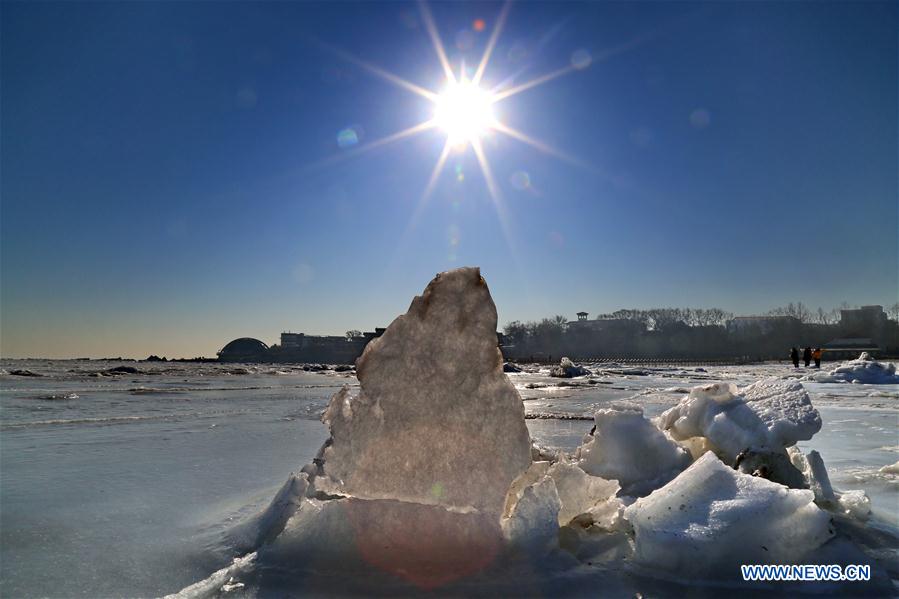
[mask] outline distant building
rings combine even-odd
[[[588,332],[595,333],[635,333],[645,331],[645,325],[637,320],[618,318],[598,318],[590,320],[585,317],[589,314],[585,312],[578,312],[578,320],[567,322],[568,330],[575,334]]]
[[[219,360],[225,362],[248,362],[267,361],[269,351],[269,347],[260,340],[252,338],[239,338],[230,342],[221,349],[218,353]]]
[[[841,310],[841,318],[840,325],[845,331],[860,334],[867,334],[876,333],[880,331],[886,326],[888,318],[881,305],[867,305],[857,309],[849,309]]]
[[[857,358],[861,352],[867,352],[875,357],[881,348],[871,338],[838,338],[830,341],[822,347],[828,358],[839,359],[848,359]]]
[[[307,335],[303,333],[282,332],[281,337],[281,350],[304,350],[314,348],[328,348],[339,347],[348,342],[348,339],[344,336],[325,336]]]

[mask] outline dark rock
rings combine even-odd
[[[510,362],[503,363],[503,371],[507,373],[518,373],[522,372],[522,369],[516,365]]]

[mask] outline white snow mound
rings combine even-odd
[[[758,477],[740,473],[727,466],[710,453],[706,453],[673,481],[625,509],[625,517],[635,527],[635,562],[665,576],[695,580],[722,577],[734,578],[741,564],[762,563],[801,563],[803,556],[821,545],[833,536],[829,515],[814,504],[812,491],[791,489]]]

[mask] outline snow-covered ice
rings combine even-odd
[[[561,360],[559,365],[554,367],[550,371],[550,376],[560,378],[570,378],[584,376],[591,374],[591,371],[582,366],[575,364],[567,357],[563,357]]]
[[[696,437],[705,437],[719,456],[732,464],[740,453],[747,449],[781,452],[798,441],[811,439],[821,428],[821,420],[802,384],[792,380],[766,379],[747,386],[741,392],[734,383],[717,383],[695,388],[676,406],[666,411],[660,418],[660,428],[669,432],[674,439],[686,441]]]
[[[625,516],[635,529],[635,560],[644,566],[684,580],[730,577],[740,564],[765,563],[802,563],[802,558],[834,536],[829,514],[816,506],[812,491],[790,489],[762,478],[740,473],[724,464],[711,453],[706,453],[673,481],[625,509]]]
[[[875,361],[867,352],[862,352],[857,359],[845,362],[826,373],[816,373],[808,375],[807,379],[824,383],[840,383],[838,382],[865,384],[899,384],[899,376],[895,363]]]
[[[578,463],[585,472],[602,478],[617,480],[624,494],[636,496],[644,495],[665,484],[686,468],[691,462],[688,452],[676,444],[644,417],[642,408],[636,405],[617,403],[605,409],[597,410],[595,414],[595,430],[577,451]]]

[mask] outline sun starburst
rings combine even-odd
[[[446,137],[444,147],[433,169],[411,222],[412,226],[432,193],[452,151],[473,151],[500,219],[503,230],[507,230],[499,187],[494,179],[482,140],[488,133],[498,133],[526,144],[542,152],[578,166],[590,167],[584,162],[531,137],[501,121],[495,113],[494,106],[501,101],[586,66],[582,58],[573,64],[505,89],[488,89],[482,86],[483,78],[489,66],[491,56],[504,27],[510,8],[510,1],[505,2],[498,15],[482,56],[472,77],[466,77],[464,65],[460,68],[458,78],[453,69],[428,5],[422,1],[419,5],[422,20],[444,74],[444,84],[441,91],[430,90],[408,81],[384,69],[335,48],[329,48],[345,59],[361,67],[374,75],[430,101],[433,106],[432,117],[426,121],[355,148],[342,156],[354,155],[434,129],[442,131]]]

